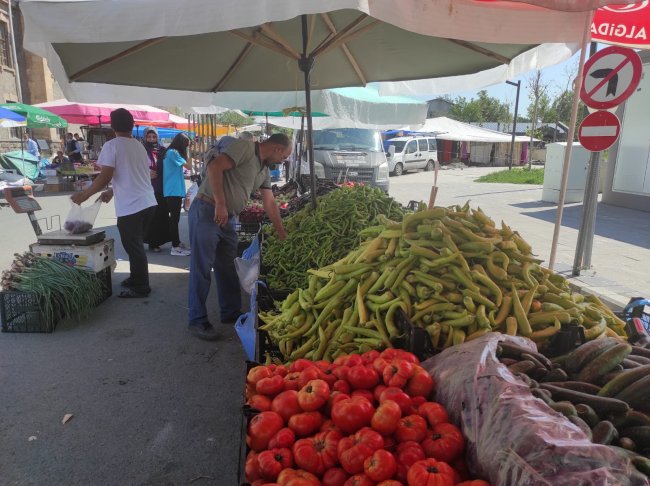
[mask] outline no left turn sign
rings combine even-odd
[[[587,106],[598,109],[607,109],[618,105],[631,96],[640,82],[642,71],[642,63],[638,54],[632,49],[615,46],[611,46],[598,52],[585,63],[583,81],[580,95],[581,99]]]

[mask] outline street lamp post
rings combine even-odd
[[[506,83],[517,87],[517,91],[515,105],[513,123],[511,141],[510,151],[509,170],[512,170],[513,165],[514,153],[514,149],[518,111],[519,98],[520,92],[521,80],[515,82],[510,81],[506,81]]]

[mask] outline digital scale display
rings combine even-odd
[[[3,189],[4,195],[7,201],[16,213],[27,213],[37,211],[42,209],[40,205],[33,196],[32,190],[31,186],[24,186],[22,187],[11,187]]]

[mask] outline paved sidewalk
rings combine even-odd
[[[634,210],[599,203],[592,257],[592,268],[581,272],[581,276],[572,278],[571,274],[582,211],[582,203],[565,204],[556,258],[555,270],[565,275],[573,283],[590,292],[607,298],[610,303],[623,306],[634,296],[650,297],[650,212]],[[501,168],[469,167],[471,168],[441,170],[438,179],[439,189],[436,204],[443,205],[464,204],[468,199],[473,207],[479,206],[498,224],[502,220],[519,232],[532,246],[536,254],[547,262],[550,254],[557,209],[557,204],[541,202],[542,186],[532,185],[482,183],[473,182],[477,177]],[[404,204],[413,199],[428,201],[433,178],[433,172],[413,172],[401,177],[391,177],[390,194]]]

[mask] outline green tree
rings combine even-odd
[[[227,111],[222,114],[218,115],[217,120],[219,124],[224,125],[228,125],[237,127],[249,125],[254,124],[255,120],[251,117],[243,116],[233,111]]]
[[[457,97],[454,101],[454,103],[450,111],[450,117],[456,120],[469,123],[472,122],[484,122],[483,115],[479,105],[474,99],[468,100],[464,97]]]
[[[506,103],[501,102],[497,98],[489,96],[486,90],[482,90],[478,92],[478,102],[481,110],[483,121],[492,122],[510,122],[512,118],[509,107]]]

